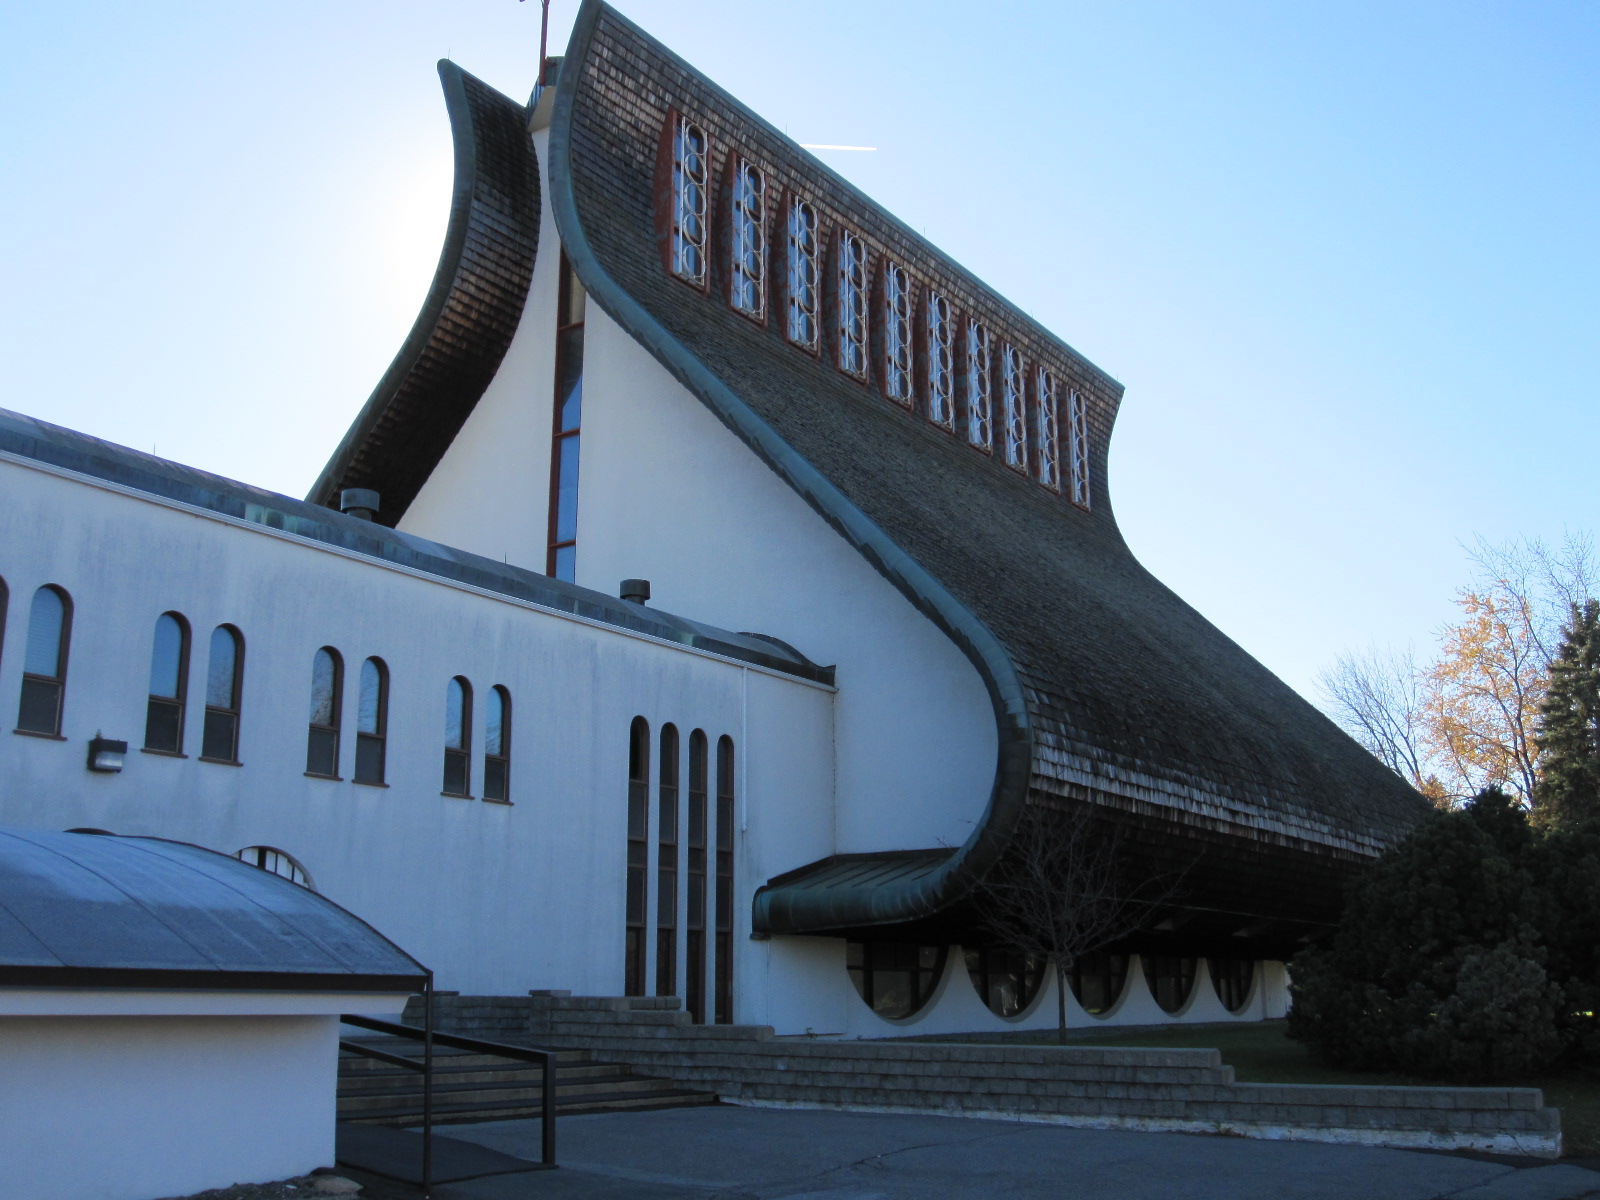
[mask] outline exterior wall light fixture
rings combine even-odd
[[[108,773],[120,773],[123,769],[128,747],[127,741],[107,739],[98,734],[89,743],[87,766],[91,772]]]

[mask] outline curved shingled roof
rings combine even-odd
[[[452,125],[456,177],[445,244],[425,303],[407,339],[307,497],[314,502],[336,507],[341,488],[372,488],[381,491],[382,509],[377,517],[392,525],[406,510],[490,383],[515,333],[532,275],[539,233],[540,203],[537,165],[526,132],[526,109],[445,60],[437,64]]]
[[[189,844],[150,838],[0,829],[0,985],[91,987],[410,992],[421,988],[429,976],[426,968],[359,918],[314,892],[244,862]]]
[[[550,132],[550,202],[565,249],[594,301],[613,317],[966,653],[989,688],[1000,735],[1000,755],[985,817],[966,844],[953,851],[828,860],[771,882],[756,898],[756,927],[773,933],[854,930],[932,920],[965,898],[972,878],[999,862],[1023,805],[1089,802],[1119,811],[1152,855],[1172,864],[1201,858],[1188,887],[1190,915],[1218,939],[1276,920],[1302,927],[1334,919],[1341,879],[1403,832],[1426,810],[1420,796],[1140,566],[1119,534],[1104,487],[1106,448],[1122,389],[1113,381],[608,6],[586,0],[563,65]],[[672,107],[690,116],[712,136],[715,179],[730,146],[764,167],[774,187],[791,188],[863,233],[874,258],[886,252],[1087,397],[1090,407],[1093,510],[1076,509],[735,313],[713,297],[701,297],[664,272],[655,239],[651,191],[661,130]]]

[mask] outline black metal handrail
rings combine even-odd
[[[518,1046],[432,1030],[431,1021],[423,1028],[355,1014],[342,1014],[341,1023],[405,1039],[423,1042],[422,1062],[371,1047],[351,1039],[340,1039],[341,1049],[423,1074],[423,1147],[422,1184],[424,1198],[431,1192],[433,1046],[437,1045],[536,1064],[541,1067],[541,1140],[539,1166],[546,1168],[556,1167],[556,1102],[555,1079],[556,1052],[532,1047]]]

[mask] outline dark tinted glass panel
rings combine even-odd
[[[561,331],[558,335],[558,354],[560,365],[560,376],[557,382],[558,424],[556,433],[578,430],[581,424],[582,380],[584,330],[580,327]]]
[[[238,719],[236,714],[208,709],[205,716],[202,747],[202,757],[229,762],[236,761]]]
[[[847,968],[853,983],[865,1002],[880,1015],[893,1020],[911,1016],[925,1005],[938,982],[944,966],[945,948],[941,946],[920,946],[908,944],[847,942]]]
[[[576,513],[578,498],[579,449],[580,437],[575,435],[563,438],[559,444],[558,453],[558,480],[555,540],[562,543],[576,538]]]
[[[508,799],[508,786],[509,764],[504,758],[487,758],[485,764],[484,781],[483,786],[485,799],[504,800]]]
[[[965,951],[966,965],[975,988],[988,1007],[999,1016],[1013,1016],[1020,1013],[1032,1003],[1043,978],[1044,960],[1008,947],[983,947]]]
[[[32,601],[27,641],[24,659],[24,672],[31,674],[54,678],[61,676],[63,635],[65,622],[65,604],[60,594],[51,587],[41,587],[35,593]]]
[[[238,648],[236,635],[228,627],[218,627],[213,632],[210,643],[206,699],[207,705],[219,708],[235,708]]]
[[[563,326],[581,323],[585,320],[586,293],[583,285],[564,257],[562,261],[561,302],[561,310],[557,323]]]
[[[1100,1015],[1109,1010],[1120,998],[1125,986],[1128,967],[1128,956],[1119,954],[1096,953],[1079,957],[1068,975],[1072,990],[1081,1007],[1091,1015]]]
[[[332,653],[325,648],[318,651],[314,658],[310,707],[310,724],[331,727],[337,724],[337,667]]]
[[[308,742],[306,771],[312,774],[332,776],[337,774],[337,761],[338,733],[333,729],[313,727],[308,730]]]
[[[181,695],[181,671],[184,655],[185,634],[183,627],[173,614],[163,614],[156,623],[152,658],[149,694],[153,697],[176,699]]]
[[[1248,1001],[1256,965],[1252,960],[1213,958],[1208,960],[1209,970],[1217,996],[1229,1011],[1236,1012],[1242,1009]]]
[[[144,745],[146,749],[172,753],[179,753],[181,749],[181,705],[176,701],[163,699],[152,696],[147,703],[147,720]]]
[[[385,762],[385,741],[380,737],[367,734],[357,734],[355,778],[358,782],[375,784],[384,782]]]
[[[468,760],[465,751],[447,750],[445,754],[443,778],[443,791],[452,795],[468,795]]]
[[[18,728],[24,731],[47,734],[59,733],[59,718],[62,687],[58,681],[25,677],[22,684],[18,723]]]
[[[1196,959],[1183,957],[1150,955],[1141,957],[1147,982],[1153,996],[1160,1007],[1169,1013],[1177,1011],[1187,1000],[1193,981]]]

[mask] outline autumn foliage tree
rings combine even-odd
[[[1441,629],[1437,655],[1421,664],[1411,655],[1371,651],[1341,656],[1319,679],[1330,714],[1353,736],[1426,795],[1444,807],[1489,788],[1501,788],[1526,807],[1537,804],[1540,755],[1535,732],[1564,626],[1575,606],[1587,601],[1595,590],[1596,573],[1591,542],[1587,536],[1570,535],[1556,547],[1532,538],[1497,546],[1480,540],[1471,551],[1475,579],[1457,594],[1458,618]]]

